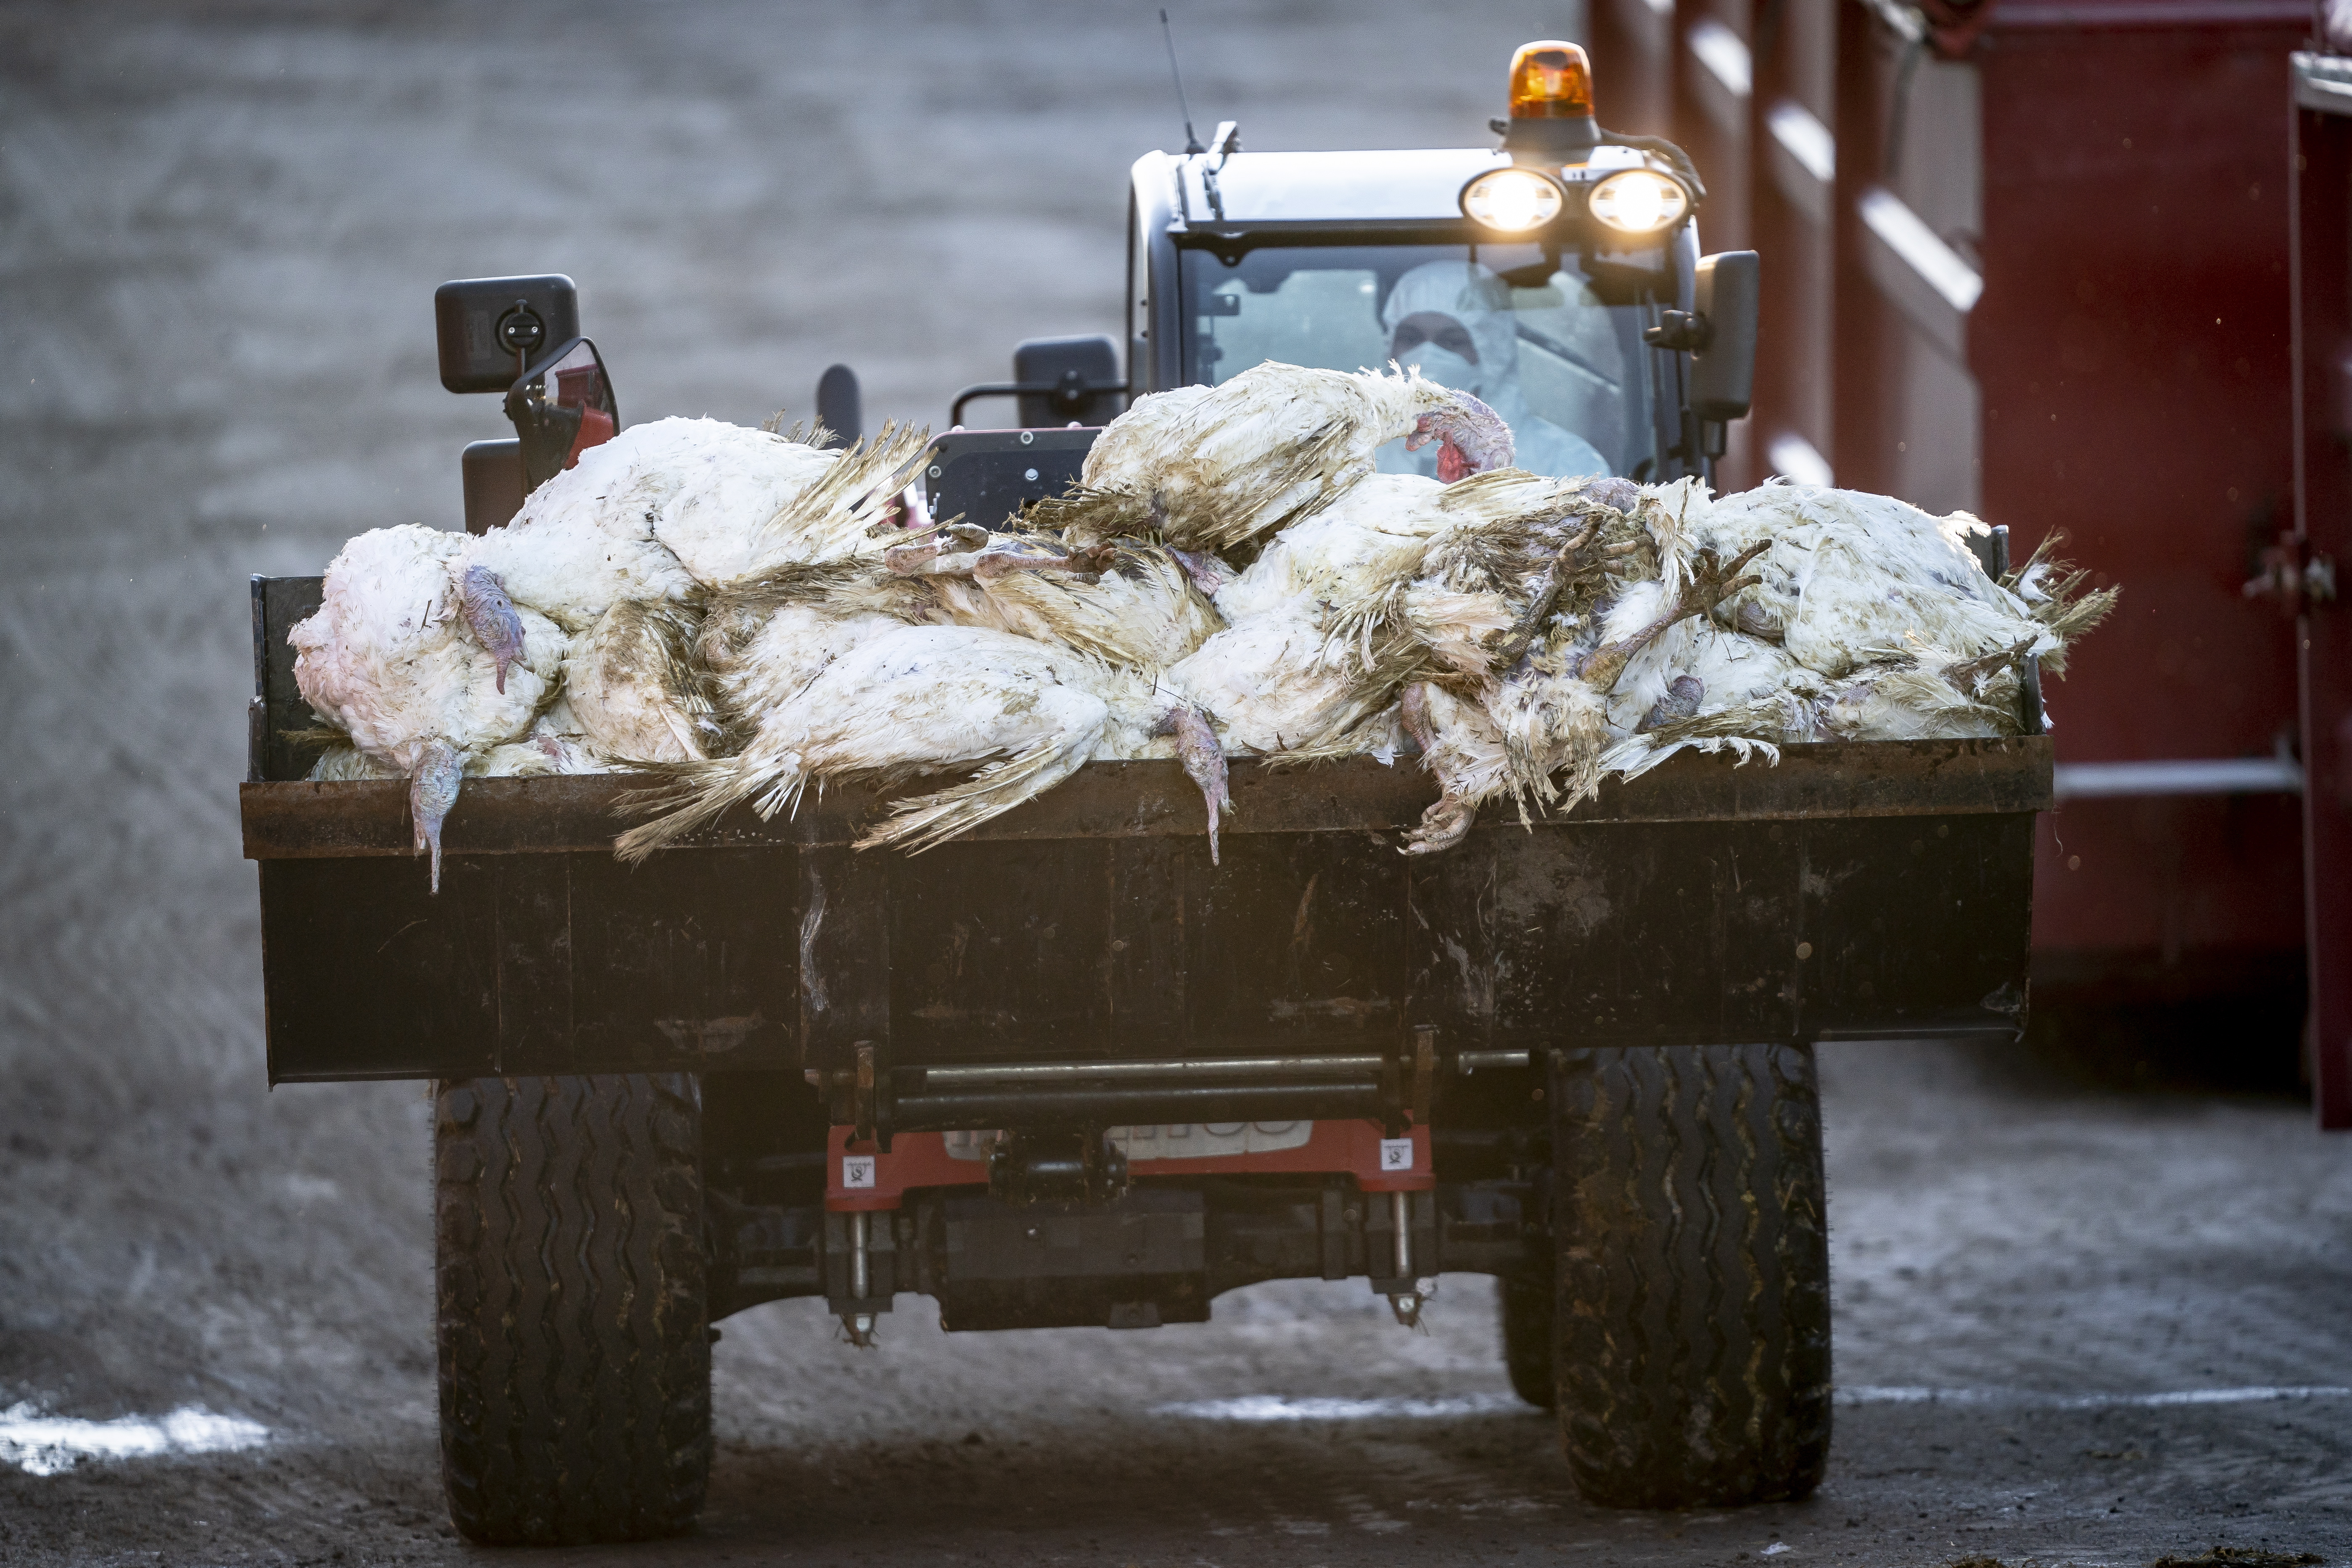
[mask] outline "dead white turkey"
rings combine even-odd
[[[1141,671],[1115,667],[1058,647],[986,628],[832,620],[804,606],[786,612],[799,637],[753,639],[741,657],[745,685],[766,676],[771,654],[783,668],[769,684],[776,700],[757,716],[752,738],[735,756],[668,769],[674,783],[646,798],[667,814],[622,836],[616,847],[623,858],[637,859],[704,826],[738,804],[750,803],[763,818],[794,808],[809,787],[834,781],[889,784],[957,770],[970,775],[942,789],[901,802],[861,846],[897,845],[919,851],[962,832],[1048,789],[1088,761],[1179,755],[1204,791],[1213,840],[1225,795],[1223,760],[1203,723]]]
[[[539,612],[503,602],[488,605],[495,591],[477,580],[469,598],[451,574],[467,542],[466,536],[410,525],[373,531],[348,542],[325,572],[320,610],[289,630],[298,687],[313,710],[375,764],[411,781],[411,810],[418,849],[430,852],[432,885],[438,889],[441,826],[468,764],[528,734],[561,679],[565,637]],[[484,639],[476,623],[493,616],[514,636]]]
[[[1521,816],[1570,811],[1608,776],[1632,776],[1691,746],[1775,757],[1786,742],[2014,733],[2028,668],[2050,668],[2113,601],[2042,558],[1996,584],[1965,545],[1972,518],[1938,519],[1888,498],[1783,485],[1717,499],[1692,479],[1647,488],[1619,479],[1551,479],[1509,468],[1510,433],[1477,401],[1409,375],[1312,371],[1267,363],[1218,385],[1144,397],[1102,434],[1079,488],[999,527],[929,520],[906,481],[923,443],[897,432],[845,453],[706,420],[667,420],[625,434],[539,490],[512,525],[477,541],[416,528],[354,540],[330,569],[322,611],[294,631],[302,690],[352,746],[321,758],[318,777],[405,776],[420,843],[438,858],[439,825],[465,775],[635,768],[660,774],[639,804],[662,814],[620,839],[632,859],[691,835],[739,803],[771,816],[830,782],[942,782],[898,804],[865,843],[928,848],[1050,788],[1088,761],[1178,757],[1204,795],[1214,858],[1229,752],[1297,761],[1414,748],[1442,795],[1402,847],[1428,854],[1460,841],[1489,802],[1515,798]],[[1373,449],[1396,437],[1441,442],[1440,480],[1373,472]]]
[[[1088,546],[1073,546],[1059,537],[956,523],[912,537],[885,552],[889,570],[921,585],[910,589],[908,602],[923,618],[945,624],[979,626],[1055,644],[1128,668],[1154,668],[1185,658],[1225,624],[1208,594],[1222,578],[1208,559],[1143,540],[1119,539]]]
[[[1508,426],[1478,399],[1412,374],[1352,374],[1265,362],[1212,387],[1187,387],[1143,396],[1107,427],[1087,454],[1077,492],[1038,508],[1037,523],[1087,543],[1126,535],[1156,537],[1179,549],[1223,552],[1250,545],[1330,504],[1374,468],[1376,448],[1393,439],[1441,443],[1441,479],[1507,467],[1513,447]]]

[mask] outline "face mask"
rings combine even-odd
[[[1418,369],[1423,377],[1447,388],[1478,395],[1481,391],[1482,367],[1458,354],[1432,343],[1426,342],[1415,346],[1398,356],[1399,363],[1408,370]]]

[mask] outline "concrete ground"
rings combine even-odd
[[[0,19],[0,1560],[12,1563],[441,1563],[469,1558],[441,1511],[434,1443],[425,1110],[416,1085],[263,1089],[255,878],[237,854],[248,574],[312,572],[361,528],[457,518],[457,449],[502,429],[492,400],[446,395],[433,377],[429,292],[447,277],[569,270],[632,422],[675,412],[758,421],[844,359],[866,375],[869,411],[938,423],[956,385],[1002,376],[1017,337],[1117,326],[1126,163],[1180,134],[1150,6],[388,3],[12,1]],[[1400,1331],[1360,1286],[1266,1287],[1220,1301],[1215,1323],[1152,1331],[946,1336],[908,1300],[873,1353],[853,1353],[807,1303],[734,1318],[716,1352],[720,1447],[703,1532],[664,1547],[536,1560],[1328,1563],[1578,1555],[1607,1562],[1826,1561],[2136,1563],[2224,1546],[2352,1559],[2352,1142],[2321,1141],[2292,1102],[2089,1092],[1999,1056],[1847,1045],[1825,1054],[1842,1408],[1829,1482],[1801,1506],[1656,1517],[1592,1511],[1576,1502],[1546,1418],[1508,1400],[1483,1283],[1449,1278],[1423,1337]],[[1514,43],[1570,26],[1574,13],[1526,4],[1444,9],[1332,2],[1177,6],[1196,119],[1240,118],[1253,148],[1475,142]],[[267,1430],[258,1446],[50,1466],[5,1445],[36,1417],[158,1418],[193,1407]]]

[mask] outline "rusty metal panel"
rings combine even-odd
[[[2024,1024],[2031,925],[2032,818],[1989,816],[1810,825],[1803,830],[1802,907],[1795,935],[1803,945],[1801,1007],[1793,1033],[1810,1038],[1880,1038],[1923,1035],[2013,1035]]]
[[[302,737],[316,727],[316,719],[300,695],[293,675],[294,651],[285,639],[290,627],[316,612],[322,598],[322,578],[255,578],[253,598],[257,695],[260,700],[262,728],[254,773],[262,780],[301,780],[322,750],[320,741]]]
[[[1427,932],[1415,964],[1416,1020],[1438,1023],[1447,1046],[1538,1048],[1571,1041],[1587,1044],[1784,1038],[1793,1034],[1789,946],[1776,936],[1798,917],[1793,828],[1677,823],[1636,830],[1600,827],[1528,835],[1512,828],[1481,829],[1458,862],[1417,868],[1413,891],[1416,932]]]
[[[503,1071],[550,1071],[549,1062],[566,1059],[576,1039],[573,1001],[574,951],[571,897],[574,856],[484,857],[495,875],[497,951],[497,1064]]]
[[[2020,815],[1734,826],[1690,824],[1639,829],[1597,828],[1512,837],[1512,829],[1480,829],[1457,855],[1416,868],[1412,891],[1412,1023],[1436,1026],[1444,1048],[1541,1048],[1552,1045],[2014,1034],[2022,1024],[2030,918],[2032,816]]]
[[[1108,889],[1107,942],[1103,963],[1108,1026],[1124,1052],[1162,1058],[1180,1056],[1189,1046],[1189,999],[1192,989],[1186,966],[1187,935],[1194,915],[1186,892],[1196,868],[1206,869],[1202,847],[1170,838],[1140,838],[1110,842],[1106,873]]]
[[[797,856],[797,897],[794,908],[797,967],[802,978],[798,1007],[803,1061],[811,1068],[841,1068],[852,1065],[855,1047],[861,1041],[887,1045],[891,1029],[889,886],[890,868],[887,858],[835,847],[809,849]]]
[[[1566,818],[1538,818],[1542,826],[1639,822],[1744,821],[2042,811],[2051,805],[2050,742],[2042,736],[2008,739],[1831,743],[1784,747],[1778,766],[1685,752],[1634,781],[1611,784]],[[1223,829],[1229,840],[1269,834],[1381,832],[1410,827],[1437,792],[1417,766],[1356,758],[1307,769],[1236,759],[1232,770],[1235,811]],[[618,814],[617,801],[644,784],[633,775],[468,779],[443,830],[448,853],[472,855],[601,851],[633,819]],[[1108,837],[1206,837],[1199,795],[1175,762],[1093,763],[1055,790],[977,827],[957,843]],[[404,784],[382,781],[336,784],[265,783],[240,786],[246,858],[258,860],[413,855]],[[844,787],[794,816],[762,822],[745,807],[668,854],[763,847],[846,847],[884,816],[890,797]]]
[[[273,862],[262,867],[268,1025],[271,1081],[383,1077],[460,1077],[487,1073],[793,1068],[800,1062],[791,853],[683,857],[667,867],[635,873],[601,855],[447,858],[439,895],[430,894],[416,867],[383,858]]]
[[[1228,837],[1218,870],[1191,879],[1195,891],[1185,932],[1185,963],[1191,977],[1184,1019],[1193,1042],[1221,1050],[1291,1050],[1392,1047],[1402,1036],[1406,985],[1405,899],[1408,863],[1391,844],[1370,834],[1304,834]]]
[[[1013,1053],[1036,1059],[1103,1054],[1112,1042],[1105,960],[1111,932],[1108,841],[1076,840],[1052,844],[990,843],[951,844],[914,858],[889,858],[890,949],[897,957],[889,976],[893,1058],[941,1063]]]
[[[440,896],[429,895],[421,868],[394,860],[275,862],[260,866],[268,1071],[271,1081],[478,1075],[495,1070],[498,1021],[493,868],[483,860],[445,859]]]
[[[625,868],[601,855],[566,856],[571,1040],[551,1040],[527,1058],[511,1016],[504,1018],[502,1066],[508,1071],[572,1070],[562,1064],[586,1056],[606,1071],[799,1066],[799,1012],[793,925],[796,889],[789,854],[734,850]],[[502,876],[518,876],[537,858],[510,857],[499,861]]]

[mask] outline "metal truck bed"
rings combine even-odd
[[[469,780],[446,826],[442,892],[430,895],[398,783],[310,784],[284,629],[317,602],[316,579],[257,580],[253,777],[241,790],[246,856],[259,863],[271,1081],[598,1072],[785,1070],[844,1087],[863,1066],[887,1078],[891,1127],[1006,1126],[1008,1094],[954,1068],[1004,1063],[1074,1068],[1060,1110],[1095,1121],[1394,1113],[1414,1049],[1441,1058],[1555,1047],[2014,1036],[2025,1017],[2034,815],[2052,798],[2047,738],[1793,746],[1777,766],[1688,754],[1532,828],[1495,808],[1454,851],[1409,859],[1395,846],[1436,792],[1411,759],[1284,769],[1237,761],[1222,868],[1209,865],[1201,798],[1175,763],[1094,763],[1052,793],[920,857],[850,847],[887,803],[867,790],[835,790],[771,823],[745,812],[635,869],[613,860],[614,801],[639,782],[625,776]],[[1322,1061],[1315,1071],[1181,1073],[1193,1060]],[[1160,1063],[1148,1098],[1080,1064]],[[1022,1102],[1045,1111],[1052,1075],[1021,1084]]]

